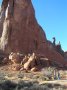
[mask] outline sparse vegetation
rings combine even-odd
[[[40,72],[30,72],[26,73],[25,71],[9,71],[1,70],[4,68],[1,69],[0,67],[0,90],[53,90],[51,89],[58,90],[67,90],[67,87],[65,85],[67,84],[65,82],[61,80],[59,81],[55,80],[57,81],[55,81],[49,78],[50,77],[53,75],[50,73],[49,72],[54,70],[56,68],[49,67],[51,68],[45,68]],[[64,71],[60,71],[60,73],[64,73],[62,72]],[[64,83],[66,84],[61,84]],[[64,70],[65,73],[64,74],[66,73]]]
[[[39,85],[39,84],[35,82],[34,84],[34,82],[26,81],[21,81],[17,83],[12,82],[8,80],[9,81],[6,81],[2,83],[0,83],[0,90],[53,90],[51,89],[57,90],[61,90],[59,89],[63,90],[67,90],[67,88],[62,86],[58,84],[43,84]]]

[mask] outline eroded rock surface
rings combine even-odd
[[[48,41],[47,41],[45,32],[43,30],[39,24],[38,23],[35,17],[35,12],[33,6],[31,2],[31,0],[3,0],[2,7],[1,15],[3,16],[4,15],[4,17],[1,17],[1,20],[4,19],[2,24],[4,25],[2,25],[3,31],[1,28],[0,31],[1,32],[3,33],[0,33],[1,39],[0,45],[1,51],[2,49],[5,53],[18,52],[18,51],[23,53],[26,54],[35,52],[36,53],[45,56],[43,57],[47,57],[50,60],[59,62],[59,63],[64,65],[62,66],[64,66],[66,62],[64,62],[64,58],[60,53],[56,51],[55,47]],[[3,15],[2,14],[3,12]]]

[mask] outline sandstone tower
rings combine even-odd
[[[64,64],[64,59],[62,55],[56,51],[52,44],[53,43],[49,43],[51,42],[47,40],[46,35],[42,28],[41,27],[38,23],[35,17],[35,11],[31,2],[31,0],[3,0],[1,8],[0,23],[0,49],[7,53],[14,52],[30,53],[36,52],[37,53],[43,55],[51,60],[54,60]]]

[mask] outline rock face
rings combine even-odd
[[[5,13],[5,18],[4,22],[2,35],[1,40],[1,47],[4,51],[8,49],[9,53],[11,51],[16,52],[20,51],[25,53],[29,53],[28,52],[30,53],[33,52],[39,48],[42,47],[42,43],[45,42],[46,42],[46,38],[45,34],[42,29],[38,24],[35,17],[35,12],[32,5],[31,0],[18,0],[20,1],[16,0],[9,0],[9,6],[7,6]],[[11,2],[13,1],[14,3]],[[8,0],[7,1],[8,3]]]
[[[3,30],[1,29],[0,28],[0,33],[1,39],[0,46],[1,50],[2,50],[7,53],[14,52],[21,52],[26,54],[27,53],[31,53],[35,52],[39,54],[43,55],[51,60],[55,60],[59,62],[60,63],[66,64],[64,63],[64,59],[62,55],[56,51],[52,44],[51,44],[47,41],[45,33],[42,29],[40,25],[38,24],[36,19],[35,16],[35,12],[31,2],[31,0],[3,0],[2,7],[1,16],[2,15],[1,20],[4,19],[2,22],[3,22],[2,25]],[[4,15],[4,17],[2,16]],[[3,13],[3,15],[2,14]]]

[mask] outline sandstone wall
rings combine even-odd
[[[5,15],[3,26],[3,31],[1,37],[1,42],[0,46],[2,51],[3,49],[3,51],[8,53],[12,52],[16,52],[29,53],[36,52],[36,53],[44,55],[44,57],[46,57],[50,59],[51,60],[55,60],[61,63],[65,64],[64,59],[64,57],[57,52],[53,46],[53,45],[48,43],[46,38],[46,34],[45,33],[41,27],[38,23],[35,17],[35,11],[31,2],[31,0],[7,0],[5,4],[3,4],[3,6],[5,9],[4,8]],[[6,1],[4,0],[3,0],[4,2]],[[0,31],[2,31],[1,28]]]

